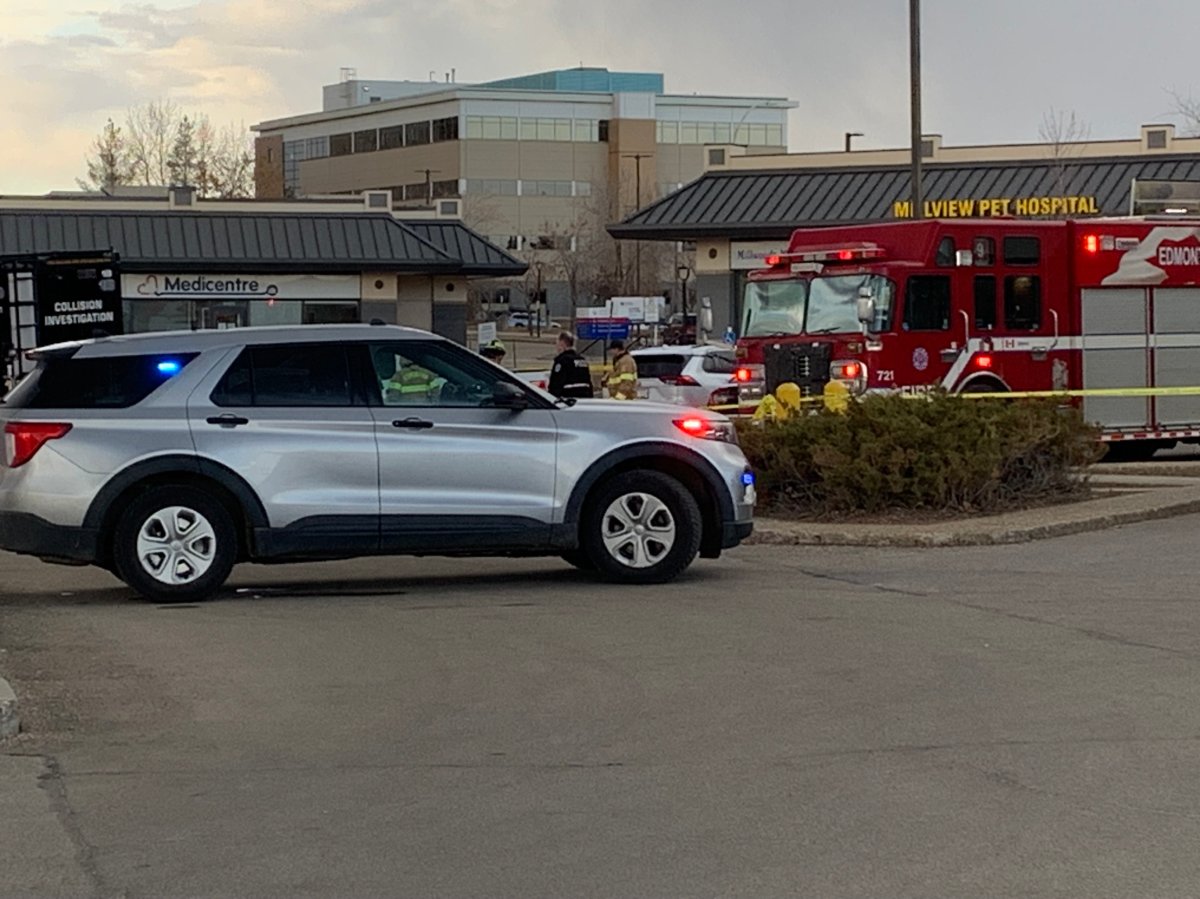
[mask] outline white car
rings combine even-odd
[[[664,346],[636,350],[631,353],[638,366],[639,392],[651,400],[696,407],[737,405],[738,387],[735,378],[737,363],[733,348],[727,345],[698,345],[694,346]]]
[[[530,328],[531,322],[536,322],[536,317],[531,316],[528,311],[521,311],[519,310],[510,312],[507,317],[506,326],[509,330]],[[544,329],[560,329],[562,324],[549,320],[548,316],[543,315],[541,321],[541,327]]]

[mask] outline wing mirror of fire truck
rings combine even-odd
[[[974,265],[974,252],[970,249],[961,249],[956,251],[956,265],[959,267],[970,267]]]
[[[857,303],[857,317],[860,323],[869,327],[874,322],[876,315],[876,303],[874,295],[868,287],[860,287]]]

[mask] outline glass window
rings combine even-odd
[[[453,116],[435,120],[431,123],[432,139],[433,142],[442,142],[458,140],[459,136],[459,120],[457,116]]]
[[[598,122],[597,137],[598,142],[609,142],[609,130],[610,124],[609,120],[601,120]]]
[[[950,326],[950,278],[946,276],[913,276],[908,279],[903,323],[905,329],[917,331],[948,330]]]
[[[371,346],[371,361],[378,384],[378,393],[371,396],[372,402],[391,407],[422,406],[483,407],[492,405],[494,384],[505,378],[483,359],[449,344],[419,341],[405,341]]]
[[[500,117],[496,116],[486,116],[481,118],[482,126],[482,139],[496,140],[500,139],[501,133],[501,126]]]
[[[592,186],[590,182],[575,182],[575,195],[579,197],[588,197],[592,195]]]
[[[6,398],[5,407],[11,409],[107,409],[128,408],[141,402],[186,366],[197,354],[164,354],[98,358],[50,357],[42,360],[30,375]]]
[[[1011,330],[1037,330],[1040,326],[1040,278],[1036,276],[1023,275],[1021,276],[1010,276],[1005,279],[1005,327]]]
[[[548,118],[541,118],[536,119],[537,135],[537,139],[541,141],[551,141],[555,140],[555,120]]]
[[[522,141],[532,141],[538,139],[537,128],[538,120],[534,118],[521,118],[519,124],[519,139]]]
[[[722,353],[711,353],[704,356],[703,361],[703,370],[710,373],[723,374],[731,374],[735,373],[738,367],[736,359],[732,353],[728,354]]]
[[[388,128],[380,129],[379,136],[379,141],[380,149],[393,149],[403,147],[403,126],[394,126]]]
[[[579,120],[574,120],[574,140],[578,142],[589,142],[594,141],[595,121]]]
[[[679,124],[679,143],[684,144],[696,144],[698,141],[698,125],[694,122],[683,122]]]
[[[1003,244],[1004,260],[1006,265],[1037,265],[1040,260],[1040,238],[1028,236],[1004,237]]]
[[[675,379],[679,377],[687,363],[687,358],[680,354],[674,354],[654,352],[639,353],[635,357],[639,378],[668,379]]]
[[[766,125],[762,124],[752,124],[748,126],[749,139],[748,141],[751,146],[764,146],[767,144],[766,131]]]
[[[805,331],[810,334],[839,333],[852,333],[860,329],[857,313],[858,298],[863,289],[869,290],[876,300],[876,317],[871,327],[874,332],[890,329],[893,288],[891,282],[878,275],[848,274],[814,278],[810,286]]]
[[[679,126],[677,122],[661,122],[661,135],[660,142],[668,144],[677,144],[679,141]]]
[[[518,137],[518,120],[514,117],[502,117],[500,120],[500,138],[504,140],[516,140]]]
[[[698,142],[704,144],[710,144],[715,142],[715,125],[712,123],[699,123],[697,127],[698,129]]]
[[[373,152],[378,149],[378,133],[375,129],[356,131],[353,139],[354,153]]]
[[[430,122],[426,121],[405,124],[405,146],[412,146],[429,144],[431,141],[431,135]]]
[[[306,158],[312,159],[328,157],[330,153],[329,137],[327,136],[306,139]]]
[[[996,277],[989,275],[975,276],[974,283],[974,308],[975,328],[982,330],[992,330],[996,324]]]
[[[466,135],[468,139],[481,139],[483,135],[482,117],[474,116],[468,116],[466,122],[466,127],[467,131]]]
[[[559,141],[572,141],[572,119],[555,119],[555,139]]]
[[[781,147],[785,145],[783,134],[783,126],[779,124],[770,124],[766,126],[766,137],[768,145]]]
[[[993,238],[987,237],[976,237],[973,241],[973,253],[974,261],[976,266],[987,267],[994,265],[995,261],[995,242]]]
[[[354,394],[350,381],[350,367],[345,348],[336,344],[303,343],[292,346],[247,347],[220,380],[212,394],[212,401],[219,406],[354,406]]]
[[[458,179],[448,179],[444,180],[434,181],[432,185],[432,194],[433,198],[443,198],[459,196],[459,186]]]
[[[354,397],[346,348],[340,345],[314,344],[248,347],[221,379],[211,397],[217,406],[247,405],[265,407],[336,407],[354,405]]]
[[[330,155],[334,156],[349,155],[352,151],[352,136],[349,132],[330,136]]]
[[[936,255],[936,265],[946,267],[955,266],[956,245],[953,237],[949,236],[945,236],[940,240]]]
[[[749,281],[745,287],[743,335],[747,337],[761,337],[802,333],[808,289],[808,282],[798,279],[767,281]]]
[[[727,144],[731,143],[731,125],[727,123],[719,123],[714,126],[714,142],[720,144]]]

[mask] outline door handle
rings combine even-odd
[[[233,427],[250,424],[247,418],[228,413],[221,415],[207,418],[206,423],[226,427]]]
[[[434,423],[431,421],[420,419],[416,417],[410,417],[402,420],[395,420],[391,423],[394,428],[411,429],[417,430],[424,429],[430,429],[434,427]]]

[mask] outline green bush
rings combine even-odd
[[[844,415],[823,410],[778,422],[738,424],[742,445],[756,473],[763,510],[806,515],[912,509],[987,513],[1078,494],[1086,488],[1073,470],[1097,459],[1096,434],[1076,409],[1060,407],[1055,400],[967,400],[942,393],[916,399],[896,395],[871,397],[852,404]]]

